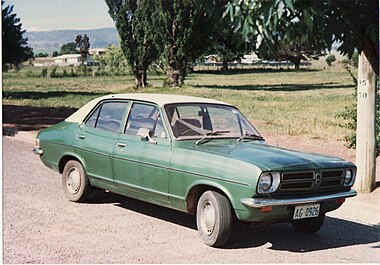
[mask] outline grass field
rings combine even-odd
[[[311,138],[321,139],[326,141],[337,140],[342,140],[348,131],[340,126],[344,121],[337,115],[354,103],[354,84],[351,77],[344,68],[338,66],[319,70],[314,69],[297,71],[285,69],[264,69],[233,71],[227,73],[215,71],[194,72],[188,76],[185,87],[179,88],[173,88],[163,87],[164,81],[164,76],[152,75],[147,76],[150,87],[136,91],[133,87],[134,80],[132,76],[98,77],[52,78],[29,77],[42,69],[24,68],[18,72],[3,73],[3,104],[27,105],[41,107],[74,107],[78,108],[93,98],[110,93],[129,93],[138,92],[182,94],[212,98],[228,102],[238,107],[253,123],[258,130],[274,132],[284,135],[305,135]]]

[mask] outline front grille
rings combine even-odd
[[[282,175],[282,179],[281,184],[279,188],[280,191],[301,191],[310,190],[313,188],[314,182],[314,173],[312,172],[298,172],[296,173],[283,173]]]
[[[322,171],[321,174],[321,181],[320,188],[331,188],[338,187],[342,186],[344,179],[344,171],[342,170],[335,170],[333,171]]]
[[[343,187],[344,175],[344,170],[323,170],[319,172],[288,172],[282,173],[281,178],[281,183],[279,187],[278,192],[285,192],[290,191],[295,192],[322,191],[326,191],[336,189]]]
[[[283,176],[283,181],[298,180],[312,179],[314,178],[314,174],[311,172],[303,173],[304,172],[300,173],[284,173]]]

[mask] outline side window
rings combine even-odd
[[[88,119],[85,124],[90,127],[95,128],[96,122],[99,112],[101,108],[101,105],[99,105],[96,109],[91,115]]]
[[[166,138],[166,134],[163,123],[162,118],[159,116],[158,115],[157,121],[153,135],[153,137],[158,138]]]
[[[125,134],[132,135],[137,135],[137,133],[140,128],[144,128],[148,129],[153,133],[153,137],[166,138],[166,134],[163,125],[162,121],[159,115],[159,111],[157,107],[150,105],[135,103],[132,107],[128,118],[127,125],[125,130]]]
[[[127,102],[105,102],[95,110],[93,114],[89,118],[86,123],[87,126],[112,132],[118,132],[121,122],[123,118],[123,115],[127,106]]]

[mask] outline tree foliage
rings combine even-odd
[[[280,34],[274,34],[278,36],[273,38],[273,41],[269,41],[266,39],[263,40],[260,46],[257,50],[257,54],[258,54],[260,58],[268,60],[284,60],[292,62],[295,65],[295,69],[299,69],[302,60],[313,59],[319,59],[319,57],[325,55],[326,46],[323,42],[319,42],[320,38],[314,38],[314,40],[310,40],[304,35],[295,36],[291,39],[288,39],[279,37]]]
[[[33,52],[32,48],[28,47],[27,44],[28,39],[22,36],[25,32],[25,30],[22,30],[22,25],[20,22],[20,18],[17,18],[17,15],[13,11],[13,5],[9,5],[4,7],[4,1],[1,1],[2,9],[2,49],[3,71],[6,67],[6,65],[15,66],[19,66],[23,62],[33,57]]]
[[[95,56],[95,60],[99,61],[104,71],[112,74],[114,73],[125,74],[128,72],[129,66],[128,68],[128,63],[125,57],[121,48],[114,45],[109,45],[111,46],[107,46],[104,54]]]
[[[298,33],[307,34],[307,38],[314,38],[313,34],[321,41],[323,41],[329,50],[333,42],[337,42],[341,44],[338,50],[344,54],[348,54],[350,58],[356,49],[360,52],[364,51],[369,59],[374,70],[378,73],[378,60],[379,56],[378,43],[379,30],[378,23],[378,2],[374,0],[355,0],[351,1],[339,0],[302,1],[290,0],[276,0],[272,1],[258,0],[248,0],[244,1],[236,0],[230,0],[225,12],[234,23],[235,29],[240,32],[245,39],[256,39],[259,47],[264,40],[274,44],[275,40],[273,33],[278,32],[282,34],[284,39],[292,40]],[[300,30],[301,26],[305,30]]]
[[[189,65],[205,52],[210,44],[209,36],[213,31],[216,19],[220,19],[218,12],[208,12],[208,10],[214,10],[221,1],[205,1],[183,0],[173,0],[169,1],[164,1],[164,9],[166,21],[166,34],[164,37],[166,41],[165,46],[165,58],[167,67],[168,83],[171,86],[179,86],[183,85],[186,76],[189,68]]]
[[[331,66],[333,62],[337,61],[336,60],[336,59],[335,55],[331,54],[327,56],[325,60],[328,66]]]
[[[57,51],[53,51],[52,56],[52,57],[56,57],[59,56],[59,52]]]
[[[215,6],[219,0],[208,1],[192,0],[162,0],[160,1],[148,0],[143,1],[139,0],[105,0],[109,8],[109,12],[115,23],[121,39],[121,46],[124,53],[135,77],[137,87],[143,87],[147,85],[147,78],[146,73],[149,65],[158,60],[163,59],[167,69],[168,83],[171,86],[179,86],[183,84],[188,69],[191,63],[201,55],[208,48],[209,40],[209,36],[213,28],[209,21],[215,20],[220,18],[221,14],[217,15],[212,12],[208,12],[210,5]]]
[[[70,42],[65,44],[64,43],[61,47],[60,52],[61,55],[68,54],[78,54],[79,52],[76,48],[76,43],[74,42]],[[55,53],[57,54],[56,56],[52,55],[55,57],[58,56],[58,53],[59,52]]]
[[[77,35],[75,39],[76,48],[80,50],[79,51],[81,55],[81,59],[82,67],[84,66],[84,63],[87,59],[87,57],[89,54],[90,43],[89,38],[85,33],[82,37],[82,35]]]
[[[163,46],[162,31],[164,30],[163,23],[163,15],[162,6],[160,1],[148,0],[144,1],[136,0],[131,0],[127,1],[121,0],[105,0],[109,8],[109,13],[114,21],[121,40],[121,47],[135,77],[136,85],[138,87],[145,87],[147,84],[147,69],[152,62],[159,58]]]
[[[248,52],[250,47],[248,43],[243,41],[237,32],[234,31],[233,26],[231,22],[228,18],[223,18],[218,21],[214,27],[214,29],[210,36],[210,43],[209,47],[207,51],[208,54],[215,54],[219,57],[223,64],[223,70],[228,70],[228,63],[235,60],[239,60]]]

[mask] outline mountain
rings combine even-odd
[[[43,31],[25,32],[25,37],[27,37],[29,46],[33,47],[35,53],[38,52],[46,52],[59,51],[62,45],[70,42],[74,42],[77,35],[82,34],[87,34],[89,37],[91,48],[101,48],[105,47],[109,45],[119,45],[119,37],[116,28],[100,28],[102,29],[78,30],[65,30]]]

